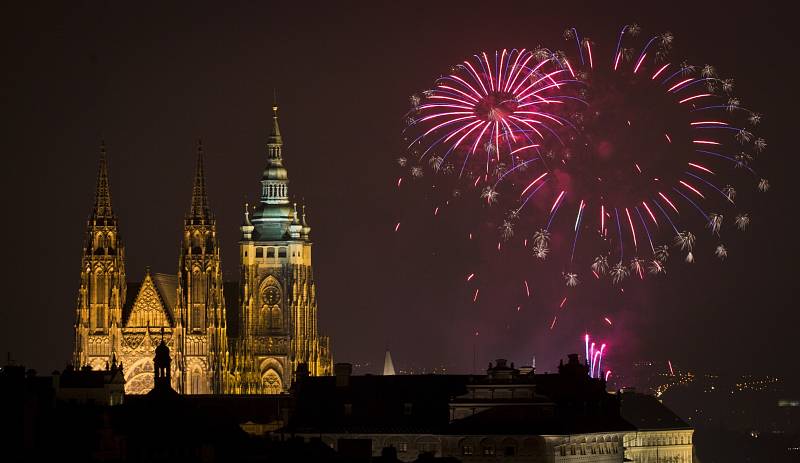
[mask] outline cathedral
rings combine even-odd
[[[240,276],[238,282],[224,282],[216,222],[206,195],[202,145],[198,146],[196,171],[189,210],[184,219],[177,271],[171,274],[154,273],[147,269],[142,282],[129,282],[126,277],[125,249],[117,216],[113,212],[105,148],[101,147],[95,201],[86,229],[76,310],[73,364],[101,369],[118,362],[124,367],[127,394],[143,394],[154,388],[154,351],[163,340],[173,356],[169,375],[172,388],[183,394],[275,394],[287,391],[299,366],[312,375],[331,375],[332,363],[329,337],[318,335],[317,304],[312,263],[312,244],[304,207],[299,211],[289,198],[287,169],[283,166],[283,143],[278,122],[277,106],[273,106],[272,125],[266,148],[267,159],[261,182],[260,202],[254,207],[245,206],[239,244]]]

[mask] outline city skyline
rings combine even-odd
[[[520,289],[500,272],[489,280],[496,291],[475,304],[463,281],[468,272],[502,268],[506,259],[454,239],[459,223],[437,225],[394,194],[394,160],[401,152],[402,117],[410,97],[450,64],[482,48],[538,45],[549,40],[561,47],[563,29],[577,24],[598,37],[617,27],[618,19],[592,25],[594,17],[619,17],[621,12],[587,7],[577,16],[561,11],[519,10],[503,29],[497,24],[481,29],[479,15],[438,6],[422,12],[397,6],[349,7],[328,6],[309,11],[272,6],[240,8],[232,13],[201,5],[186,11],[172,7],[149,7],[133,12],[114,6],[82,7],[42,13],[40,36],[14,55],[14,132],[8,152],[16,156],[4,187],[11,217],[30,230],[34,238],[11,250],[19,290],[11,292],[10,307],[2,314],[2,346],[18,362],[47,371],[62,367],[70,359],[82,235],[91,205],[99,142],[107,142],[115,208],[127,247],[128,281],[142,281],[144,269],[173,274],[177,268],[180,232],[192,183],[196,139],[203,138],[209,201],[217,215],[225,281],[237,279],[237,243],[244,203],[258,201],[257,181],[265,165],[273,89],[277,90],[294,199],[307,205],[314,230],[315,262],[320,302],[320,329],[331,335],[334,360],[379,364],[388,346],[398,365],[453,365],[454,371],[471,371],[476,348],[479,370],[490,359],[504,357],[521,363],[535,354],[544,369],[551,369],[568,352],[580,352],[582,333],[589,331],[615,343],[609,362],[625,365],[638,358],[669,359],[688,368],[777,372],[781,352],[790,351],[798,314],[790,310],[792,259],[796,252],[787,211],[794,201],[789,174],[797,161],[790,157],[788,109],[766,75],[750,63],[752,55],[779,69],[776,76],[791,76],[796,65],[779,58],[792,47],[785,29],[766,25],[781,20],[777,12],[758,11],[755,20],[712,6],[699,7],[691,17],[639,8],[621,14],[653,32],[672,30],[682,53],[699,60],[713,58],[720,71],[735,75],[745,101],[757,101],[771,147],[765,164],[774,189],[754,210],[753,232],[734,247],[724,266],[708,257],[656,280],[627,286],[624,297],[602,288],[578,287],[554,330],[547,327],[563,293],[563,285],[532,270],[533,297],[520,303]],[[610,315],[615,325],[606,329],[598,312]],[[214,31],[202,27],[204,17],[215,17]],[[532,29],[526,17],[547,17]],[[378,20],[396,14],[390,27]],[[415,32],[408,30],[413,19],[422,24]],[[748,28],[748,34],[722,33]],[[419,42],[431,44],[419,54]],[[22,26],[14,34],[24,41]]]

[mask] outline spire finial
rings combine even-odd
[[[104,140],[101,140],[100,149],[100,154],[97,178],[96,189],[95,202],[92,215],[94,219],[113,219],[114,217],[111,205],[111,200],[107,162],[106,146]]]
[[[273,146],[282,145],[282,139],[279,126],[278,119],[278,113],[277,92],[278,91],[274,90],[272,111],[273,109],[273,121],[270,136],[269,134],[268,144]],[[280,155],[279,151],[277,154]]]
[[[211,219],[211,213],[207,197],[205,185],[204,164],[204,156],[202,143],[202,139],[198,139],[197,150],[196,172],[194,182],[192,196],[192,203],[189,218],[194,219],[207,220]]]

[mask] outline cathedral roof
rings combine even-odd
[[[176,275],[172,275],[159,273],[149,274],[145,278],[150,278],[156,291],[156,294],[168,320],[170,326],[175,326],[176,315],[177,295],[178,279]],[[139,295],[143,289],[143,282],[129,282],[127,285],[127,292],[125,304],[123,307],[123,319],[126,327]]]

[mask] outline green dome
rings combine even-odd
[[[271,163],[263,170],[262,180],[288,180],[288,176],[287,171],[282,165],[276,165]]]
[[[289,221],[293,210],[290,204],[268,204],[260,203],[255,209],[251,217],[251,221],[256,224],[264,219],[284,219]]]

